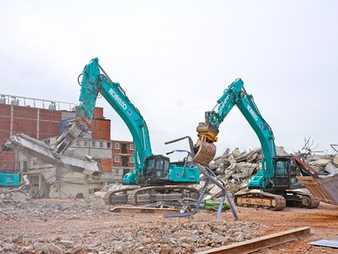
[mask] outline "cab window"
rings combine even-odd
[[[156,169],[160,169],[158,170],[163,169],[163,160],[157,160],[156,163]]]
[[[150,161],[149,159],[147,163],[148,167],[149,168],[154,168],[155,164],[155,160],[154,159],[150,159]]]

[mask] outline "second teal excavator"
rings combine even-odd
[[[296,167],[295,162],[291,156],[278,156],[276,152],[276,148],[272,129],[262,116],[255,103],[253,97],[246,92],[242,79],[237,79],[228,86],[224,91],[221,97],[217,100],[217,104],[212,111],[205,112],[205,122],[198,124],[197,131],[199,140],[196,145],[196,150],[200,151],[204,151],[206,147],[212,147],[217,140],[217,136],[219,132],[219,127],[233,107],[236,105],[256,134],[260,142],[263,156],[260,168],[257,173],[250,180],[248,184],[248,189],[235,194],[235,201],[238,206],[259,207],[265,207],[274,210],[282,210],[286,205],[313,208],[318,207],[319,202],[313,198],[310,194],[297,190],[295,190],[301,187],[296,178]],[[203,165],[207,165],[213,158],[215,153],[215,149],[211,149],[212,152],[196,153],[194,161]],[[203,149],[199,148],[199,143],[202,143]],[[203,143],[210,144],[207,146]]]

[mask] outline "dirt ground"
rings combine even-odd
[[[238,208],[240,221],[234,223],[230,212],[223,213],[222,222],[218,224],[215,221],[215,213],[209,212],[202,212],[191,218],[176,218],[172,219],[164,218],[162,214],[122,214],[110,212],[107,207],[91,202],[68,200],[38,200],[23,204],[17,204],[8,207],[3,205],[0,211],[0,253],[72,253],[76,254],[99,253],[156,253],[166,248],[171,249],[175,246],[175,253],[189,253],[235,242],[241,241],[265,234],[277,232],[295,227],[310,226],[312,234],[306,239],[265,250],[257,252],[258,254],[277,253],[338,253],[336,249],[313,247],[308,242],[319,239],[335,239],[338,234],[338,207],[322,204],[319,209],[310,210],[304,209],[288,208],[283,211],[275,212],[262,209]]]
[[[260,254],[267,254],[288,253],[292,254],[297,253],[306,253],[310,254],[323,253],[338,253],[337,249],[318,247],[313,246],[307,243],[315,240],[324,239],[338,239],[338,207],[322,203],[318,209],[285,208],[285,210],[277,212],[260,209],[239,208],[240,219],[244,221],[254,221],[269,226],[264,233],[272,233],[296,227],[311,226],[311,236],[304,240],[291,243],[263,251],[256,252]]]

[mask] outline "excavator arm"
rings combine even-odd
[[[88,126],[92,120],[98,94],[101,94],[114,109],[126,124],[133,138],[133,141],[136,147],[134,156],[135,158],[135,171],[125,175],[122,181],[126,184],[134,184],[137,182],[137,178],[143,168],[146,157],[152,156],[152,152],[149,134],[147,126],[140,112],[129,99],[119,83],[113,82],[98,63],[98,58],[94,58],[85,67],[79,78],[82,77],[79,83],[81,87],[80,94],[80,103],[76,111],[76,118],[68,130],[59,137],[54,150],[56,154],[61,153],[66,150],[77,137],[88,131]]]
[[[244,88],[244,84],[241,79],[237,79],[229,85],[229,87],[225,89],[221,97],[217,100],[217,104],[212,111],[205,112],[205,122],[199,124],[197,128],[198,138],[206,143],[213,143],[217,141],[217,135],[219,131],[219,127],[233,107],[236,105],[247,121],[253,129],[259,139],[262,148],[263,156],[261,170],[250,182],[249,187],[252,188],[257,188],[264,189],[269,184],[269,180],[274,176],[274,169],[273,160],[276,155],[276,149],[274,141],[274,136],[272,130],[260,113],[256,105],[252,96],[248,94]],[[213,157],[209,155],[208,160],[203,161],[203,165],[209,163]]]
[[[123,176],[122,183],[128,185],[137,185],[191,183],[199,183],[200,169],[190,163],[182,165],[179,163],[171,163],[168,157],[161,155],[153,155],[147,126],[140,112],[129,99],[119,83],[113,82],[99,64],[97,58],[93,58],[85,67],[79,78],[81,80],[79,83],[81,87],[80,96],[80,103],[76,111],[76,118],[69,128],[58,139],[54,150],[54,154],[59,155],[69,147],[75,139],[88,131],[88,127],[92,119],[98,94],[101,94],[105,99],[119,115],[127,126],[133,138],[133,142],[135,146],[134,159],[135,157],[135,170]]]
[[[296,178],[295,161],[291,156],[277,156],[274,138],[272,130],[261,114],[254,101],[253,97],[246,92],[243,81],[237,78],[228,88],[224,90],[223,95],[218,99],[217,104],[213,110],[205,113],[205,122],[198,124],[197,131],[199,139],[197,144],[200,144],[199,150],[203,150],[206,144],[210,145],[217,141],[217,135],[219,131],[219,127],[233,107],[236,105],[256,134],[260,142],[263,156],[259,170],[249,181],[247,190],[241,190],[235,194],[235,203],[240,206],[269,208],[273,210],[282,210],[286,205],[311,208],[318,207],[319,202],[309,194],[296,190],[301,187]],[[214,157],[206,153],[203,157],[208,159],[202,162],[206,164]]]

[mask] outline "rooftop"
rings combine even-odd
[[[12,95],[4,94],[0,94],[0,104],[4,104],[11,105],[27,107],[38,108],[50,110],[55,110],[59,111],[63,110],[70,111],[74,111],[76,106],[75,103],[66,102],[62,101],[57,101],[42,99],[27,97]]]

